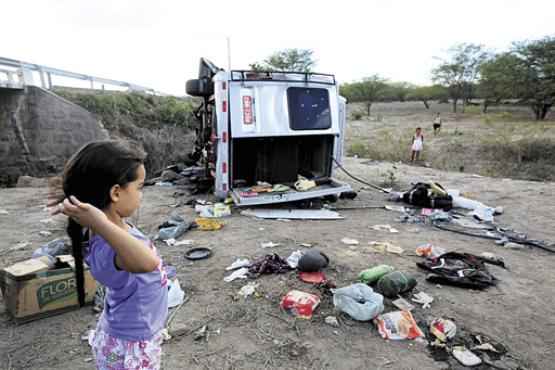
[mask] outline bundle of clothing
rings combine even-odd
[[[422,262],[418,262],[417,266],[431,272],[425,279],[431,282],[468,288],[481,289],[496,285],[497,279],[490,273],[485,264],[487,263],[497,265],[506,268],[503,261],[482,257],[467,253],[449,252],[436,257],[428,258]]]
[[[402,194],[402,198],[403,202],[419,207],[449,210],[453,208],[453,199],[440,184],[434,182],[424,183],[418,182],[411,189]]]

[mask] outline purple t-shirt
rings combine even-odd
[[[102,330],[115,337],[130,341],[149,340],[158,332],[163,329],[168,312],[167,305],[168,288],[167,283],[167,276],[161,260],[159,266],[154,271],[147,273],[132,273],[117,269],[115,263],[116,252],[100,235],[95,234],[90,239],[88,252],[85,258],[93,276],[97,281],[106,287],[106,294],[104,308],[99,324]],[[151,248],[158,254],[153,243],[136,228],[130,226],[129,231],[131,235],[144,242],[146,248]]]

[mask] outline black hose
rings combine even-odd
[[[356,177],[350,173],[333,157],[331,157],[332,159],[341,170],[347,175],[353,179],[376,190],[380,191],[387,194],[391,192],[390,191],[373,184],[367,182],[361,179]]]

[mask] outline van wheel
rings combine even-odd
[[[186,92],[188,95],[200,97],[208,97],[214,93],[214,83],[206,79],[191,79],[186,82]]]

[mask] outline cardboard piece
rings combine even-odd
[[[73,257],[68,255],[56,256],[58,268],[50,269],[44,259],[39,258],[27,260],[8,267],[0,271],[0,287],[7,310],[17,323],[26,322],[64,312],[79,307],[78,302]],[[93,301],[96,288],[96,283],[90,272],[89,268],[85,264],[85,302],[89,303]]]

